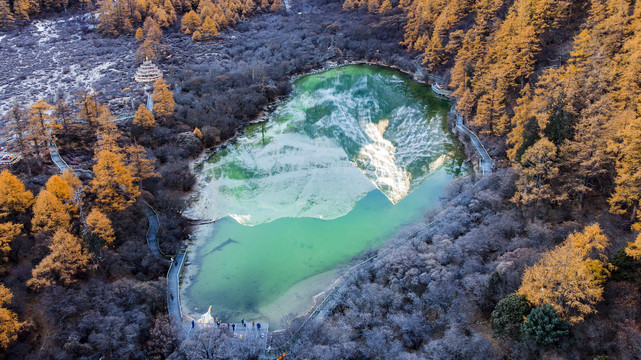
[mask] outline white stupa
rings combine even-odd
[[[204,314],[201,316],[199,320],[196,321],[199,323],[206,324],[210,324],[214,323],[214,320],[212,316],[211,315],[212,306],[210,304],[208,311]]]
[[[158,79],[162,77],[162,71],[154,64],[147,58],[138,68],[134,77],[137,82],[143,82],[141,83],[149,82],[153,82]]]

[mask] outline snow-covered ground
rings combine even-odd
[[[0,36],[0,119],[6,113],[16,100],[28,104],[43,98],[53,102],[60,98],[68,98],[83,90],[90,89],[103,95],[106,100],[121,97],[121,89],[135,87],[133,76],[136,67],[134,56],[137,46],[133,37],[106,38],[93,30],[90,15],[71,15],[48,20],[38,20],[27,26]]]

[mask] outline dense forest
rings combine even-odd
[[[0,0],[0,28],[16,33],[33,19],[67,11],[94,12],[94,32],[137,43],[136,61],[152,58],[168,70],[165,79],[154,83],[152,113],[140,104],[132,121],[116,125],[107,96],[85,91],[62,98],[14,100],[2,123],[13,135],[12,150],[23,155],[23,161],[0,173],[0,342],[5,358],[191,358],[259,358],[260,352],[231,341],[225,332],[206,330],[183,343],[166,313],[165,264],[156,260],[144,243],[147,221],[141,209],[143,199],[158,209],[162,219],[161,244],[168,253],[175,253],[190,231],[180,212],[183,196],[195,183],[186,163],[204,149],[219,146],[290,90],[290,76],[323,67],[326,62],[371,61],[414,73],[419,59],[428,76],[453,92],[456,110],[482,139],[499,165],[496,172],[483,178],[464,177],[451,184],[442,197],[442,207],[426,215],[425,222],[405,229],[385,246],[354,259],[355,270],[348,273],[331,295],[323,318],[294,317],[287,331],[274,334],[273,346],[295,359],[415,359],[498,358],[641,359],[641,174],[641,67],[641,4],[632,0],[383,0],[310,1],[298,6],[312,14],[294,22],[281,0],[214,1],[146,0],[62,1]],[[52,141],[76,171],[59,173],[48,157]]]

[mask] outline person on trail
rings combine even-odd
[[[177,266],[178,265],[177,260],[174,260],[174,265]]]
[[[192,326],[190,327],[194,328],[195,326],[195,322],[193,319],[191,323]]]
[[[257,328],[260,332],[261,324],[260,323],[255,324],[257,325]]]
[[[252,327],[256,326],[255,325],[255,323],[253,320],[252,322]]]
[[[232,331],[235,331],[235,323],[233,323],[232,326]]]
[[[245,327],[246,327],[246,323],[244,317],[241,321],[242,326]]]

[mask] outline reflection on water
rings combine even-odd
[[[191,217],[223,219],[212,226],[202,228],[195,234],[200,243],[191,249],[192,262],[199,266],[189,274],[194,279],[186,294],[188,306],[204,308],[213,303],[216,312],[230,316],[265,317],[266,308],[273,312],[277,301],[285,301],[282,311],[297,307],[281,297],[294,285],[305,279],[333,268],[369,247],[378,245],[404,224],[416,220],[424,211],[435,203],[442,188],[463,169],[463,159],[446,127],[445,118],[449,104],[431,95],[428,89],[393,71],[368,66],[347,66],[296,80],[292,97],[274,112],[268,123],[250,127],[233,145],[201,161],[196,167],[198,180],[197,198],[187,211]],[[312,291],[319,290],[313,286],[298,286]],[[309,304],[310,299],[303,295],[302,303]]]
[[[345,215],[356,203],[376,187],[395,204],[424,181],[429,172],[429,165],[448,151],[447,146],[452,143],[441,126],[446,104],[432,97],[419,97],[415,88],[408,86],[408,79],[386,70],[355,66],[332,70],[320,78],[314,75],[297,80],[292,98],[277,110],[268,124],[253,126],[230,147],[204,161],[199,174],[199,200],[187,211],[192,217],[218,219],[228,215],[244,225],[256,225],[283,217],[312,217],[331,219]]]

